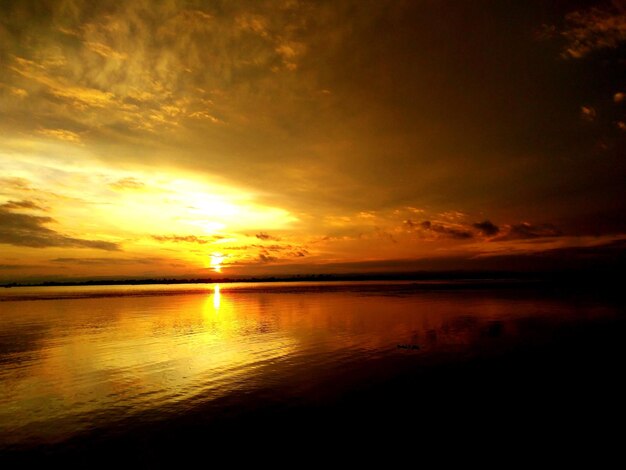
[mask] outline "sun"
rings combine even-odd
[[[210,257],[211,261],[210,260],[210,265],[213,270],[218,273],[221,273],[222,265],[223,261],[225,257],[223,254],[219,253],[212,253]]]

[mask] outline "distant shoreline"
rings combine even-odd
[[[484,283],[489,284],[501,283],[512,284],[546,283],[551,284],[571,284],[614,285],[618,282],[613,272],[581,272],[577,271],[532,273],[528,272],[477,272],[455,271],[453,272],[434,272],[362,274],[327,274],[305,275],[209,278],[151,278],[129,279],[93,279],[58,281],[23,282],[12,282],[0,284],[0,288],[23,287],[53,287],[98,286],[163,285],[202,284],[305,282],[374,281],[466,281],[476,284]]]

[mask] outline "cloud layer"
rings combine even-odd
[[[106,275],[102,253],[109,250],[119,271],[130,275],[195,275],[210,270],[213,258],[235,273],[299,264],[304,272],[322,265],[429,259],[433,267],[475,256],[519,256],[588,244],[591,235],[605,242],[626,233],[626,159],[626,120],[623,95],[624,2],[477,1],[473,2],[322,1],[274,0],[246,1],[170,0],[166,1],[6,0],[0,11],[0,205],[1,264],[48,275]],[[5,268],[18,277],[20,269]]]
[[[26,214],[12,211],[14,209],[39,208],[30,201],[11,201],[0,206],[0,243],[19,246],[39,248],[54,247],[66,247],[89,248],[108,251],[115,251],[120,250],[120,245],[111,242],[70,237],[47,227],[47,225],[55,222],[51,217]]]

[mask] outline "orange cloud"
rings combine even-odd
[[[567,41],[567,45],[563,53],[565,57],[577,59],[585,56],[597,50],[616,47],[622,42],[626,41],[626,0],[615,0],[605,7],[593,7],[589,9],[574,11],[566,16],[566,28],[562,33]]]

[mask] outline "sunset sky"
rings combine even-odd
[[[503,0],[325,1],[148,0],[118,1],[42,0],[2,0],[0,11],[0,280],[221,276],[474,269],[539,269],[598,263],[623,255],[626,245],[626,1]]]

